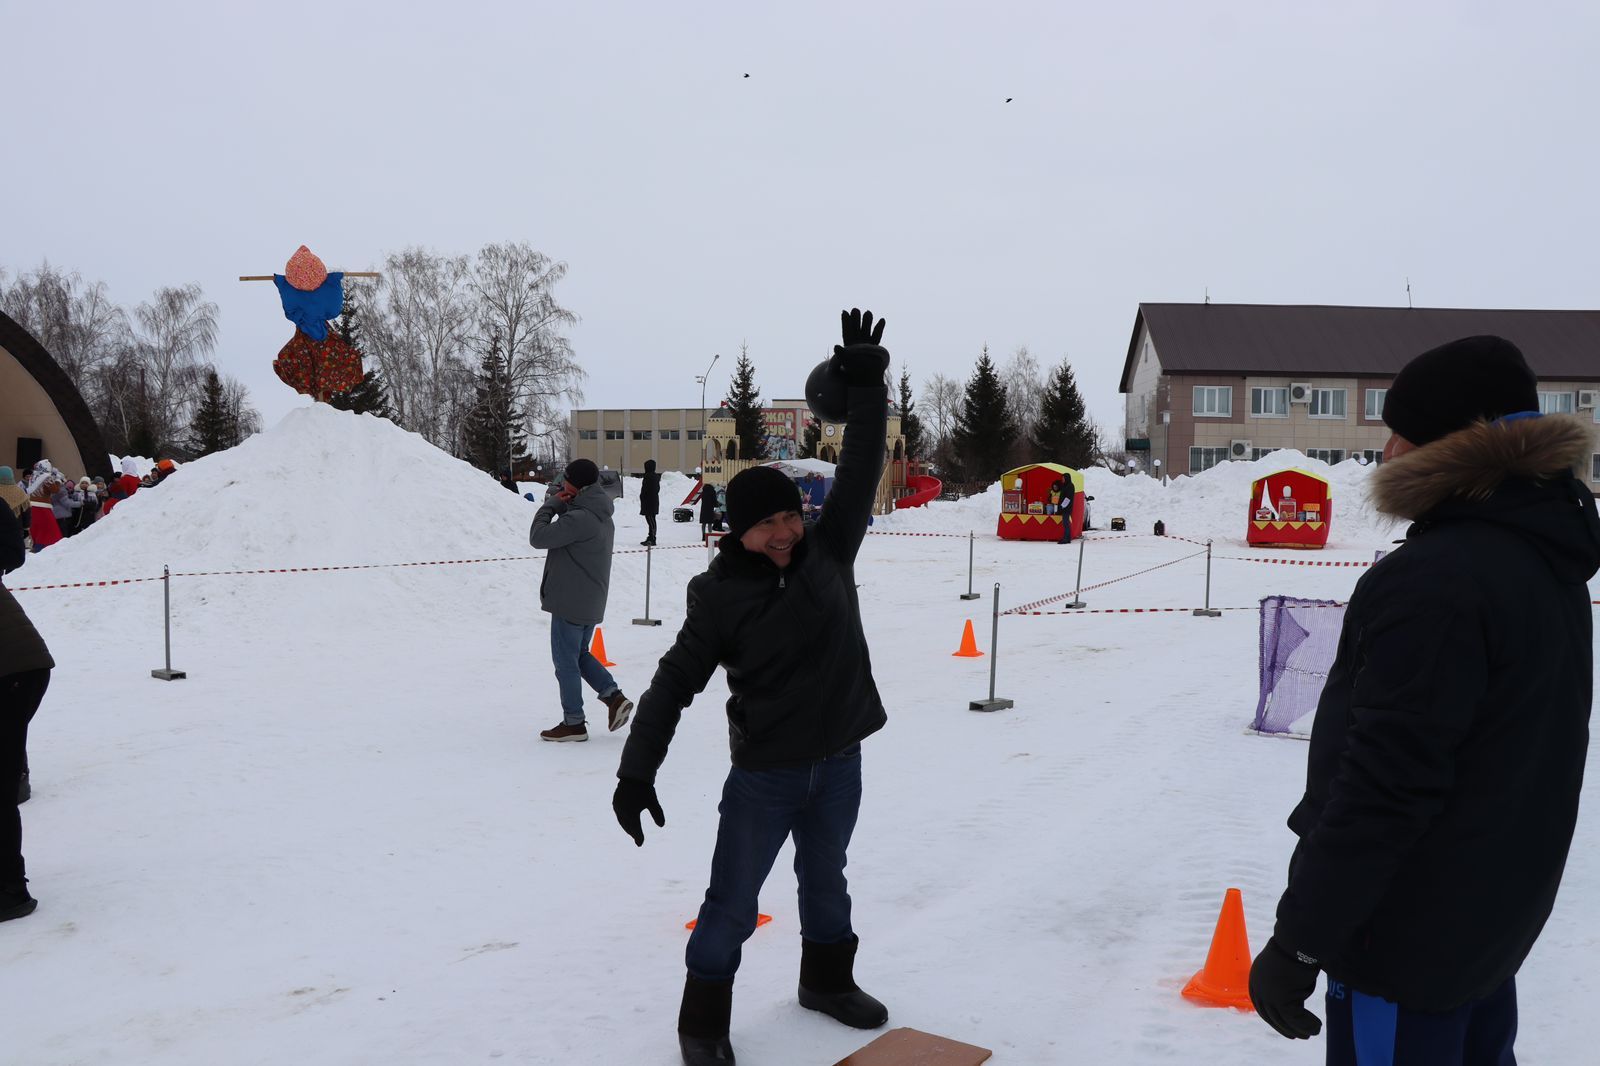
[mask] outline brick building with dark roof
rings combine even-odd
[[[1518,344],[1538,378],[1543,412],[1576,414],[1600,424],[1600,311],[1529,310],[1141,303],[1127,352],[1119,390],[1125,395],[1125,445],[1148,472],[1193,473],[1230,459],[1251,459],[1286,447],[1332,462],[1361,456],[1376,462],[1390,433],[1380,419],[1387,386],[1406,361],[1428,349],[1466,335],[1497,334]],[[1600,437],[1597,433],[1596,454],[1585,474],[1600,492]]]

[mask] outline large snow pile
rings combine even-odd
[[[1084,469],[1086,495],[1092,496],[1091,515],[1096,528],[1106,530],[1112,517],[1125,517],[1130,532],[1150,533],[1157,519],[1163,522],[1168,533],[1199,539],[1212,538],[1219,544],[1244,549],[1247,524],[1253,505],[1251,486],[1255,479],[1294,467],[1327,479],[1332,489],[1333,513],[1329,550],[1352,549],[1386,543],[1395,536],[1393,525],[1373,510],[1367,497],[1369,477],[1378,468],[1351,460],[1332,465],[1287,449],[1251,462],[1226,462],[1200,474],[1172,479],[1167,484],[1144,474],[1121,476],[1099,467]],[[933,501],[923,507],[903,509],[877,520],[883,530],[994,533],[1000,510],[1001,488],[997,481],[983,493],[957,501]]]

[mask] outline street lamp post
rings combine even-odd
[[[699,468],[703,478],[706,459],[705,433],[706,429],[705,402],[705,392],[710,373],[716,361],[720,358],[720,354],[714,354],[712,362],[708,366],[707,371],[703,374],[696,377],[697,382],[701,385],[701,461]]]

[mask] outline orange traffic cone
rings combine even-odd
[[[1183,996],[1204,1005],[1233,1007],[1244,1010],[1254,1010],[1247,989],[1252,956],[1249,946],[1240,890],[1230,887],[1226,892],[1222,908],[1204,967],[1189,982],[1182,991]]]
[[[611,661],[607,657],[601,628],[597,626],[592,640],[591,654],[605,667],[611,667],[617,665]]]
[[[964,631],[959,649],[951,655],[957,657],[982,657],[984,653],[977,649],[972,622],[969,618],[965,623]]]
[[[758,928],[767,924],[773,920],[770,914],[758,913],[757,926]],[[685,929],[692,930],[697,926],[697,919],[693,919],[685,924]]]

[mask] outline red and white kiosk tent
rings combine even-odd
[[[1331,487],[1326,479],[1296,468],[1290,468],[1256,479],[1252,484],[1247,543],[1252,546],[1318,549],[1325,547],[1330,532],[1332,512]]]
[[[1035,463],[1016,468],[1001,475],[1002,507],[996,534],[1004,539],[1048,541],[1060,541],[1062,534],[1062,516],[1053,512],[1052,485],[1064,477],[1070,478],[1076,498],[1071,518],[1073,537],[1082,535],[1084,508],[1083,502],[1084,480],[1081,472],[1053,463]]]

